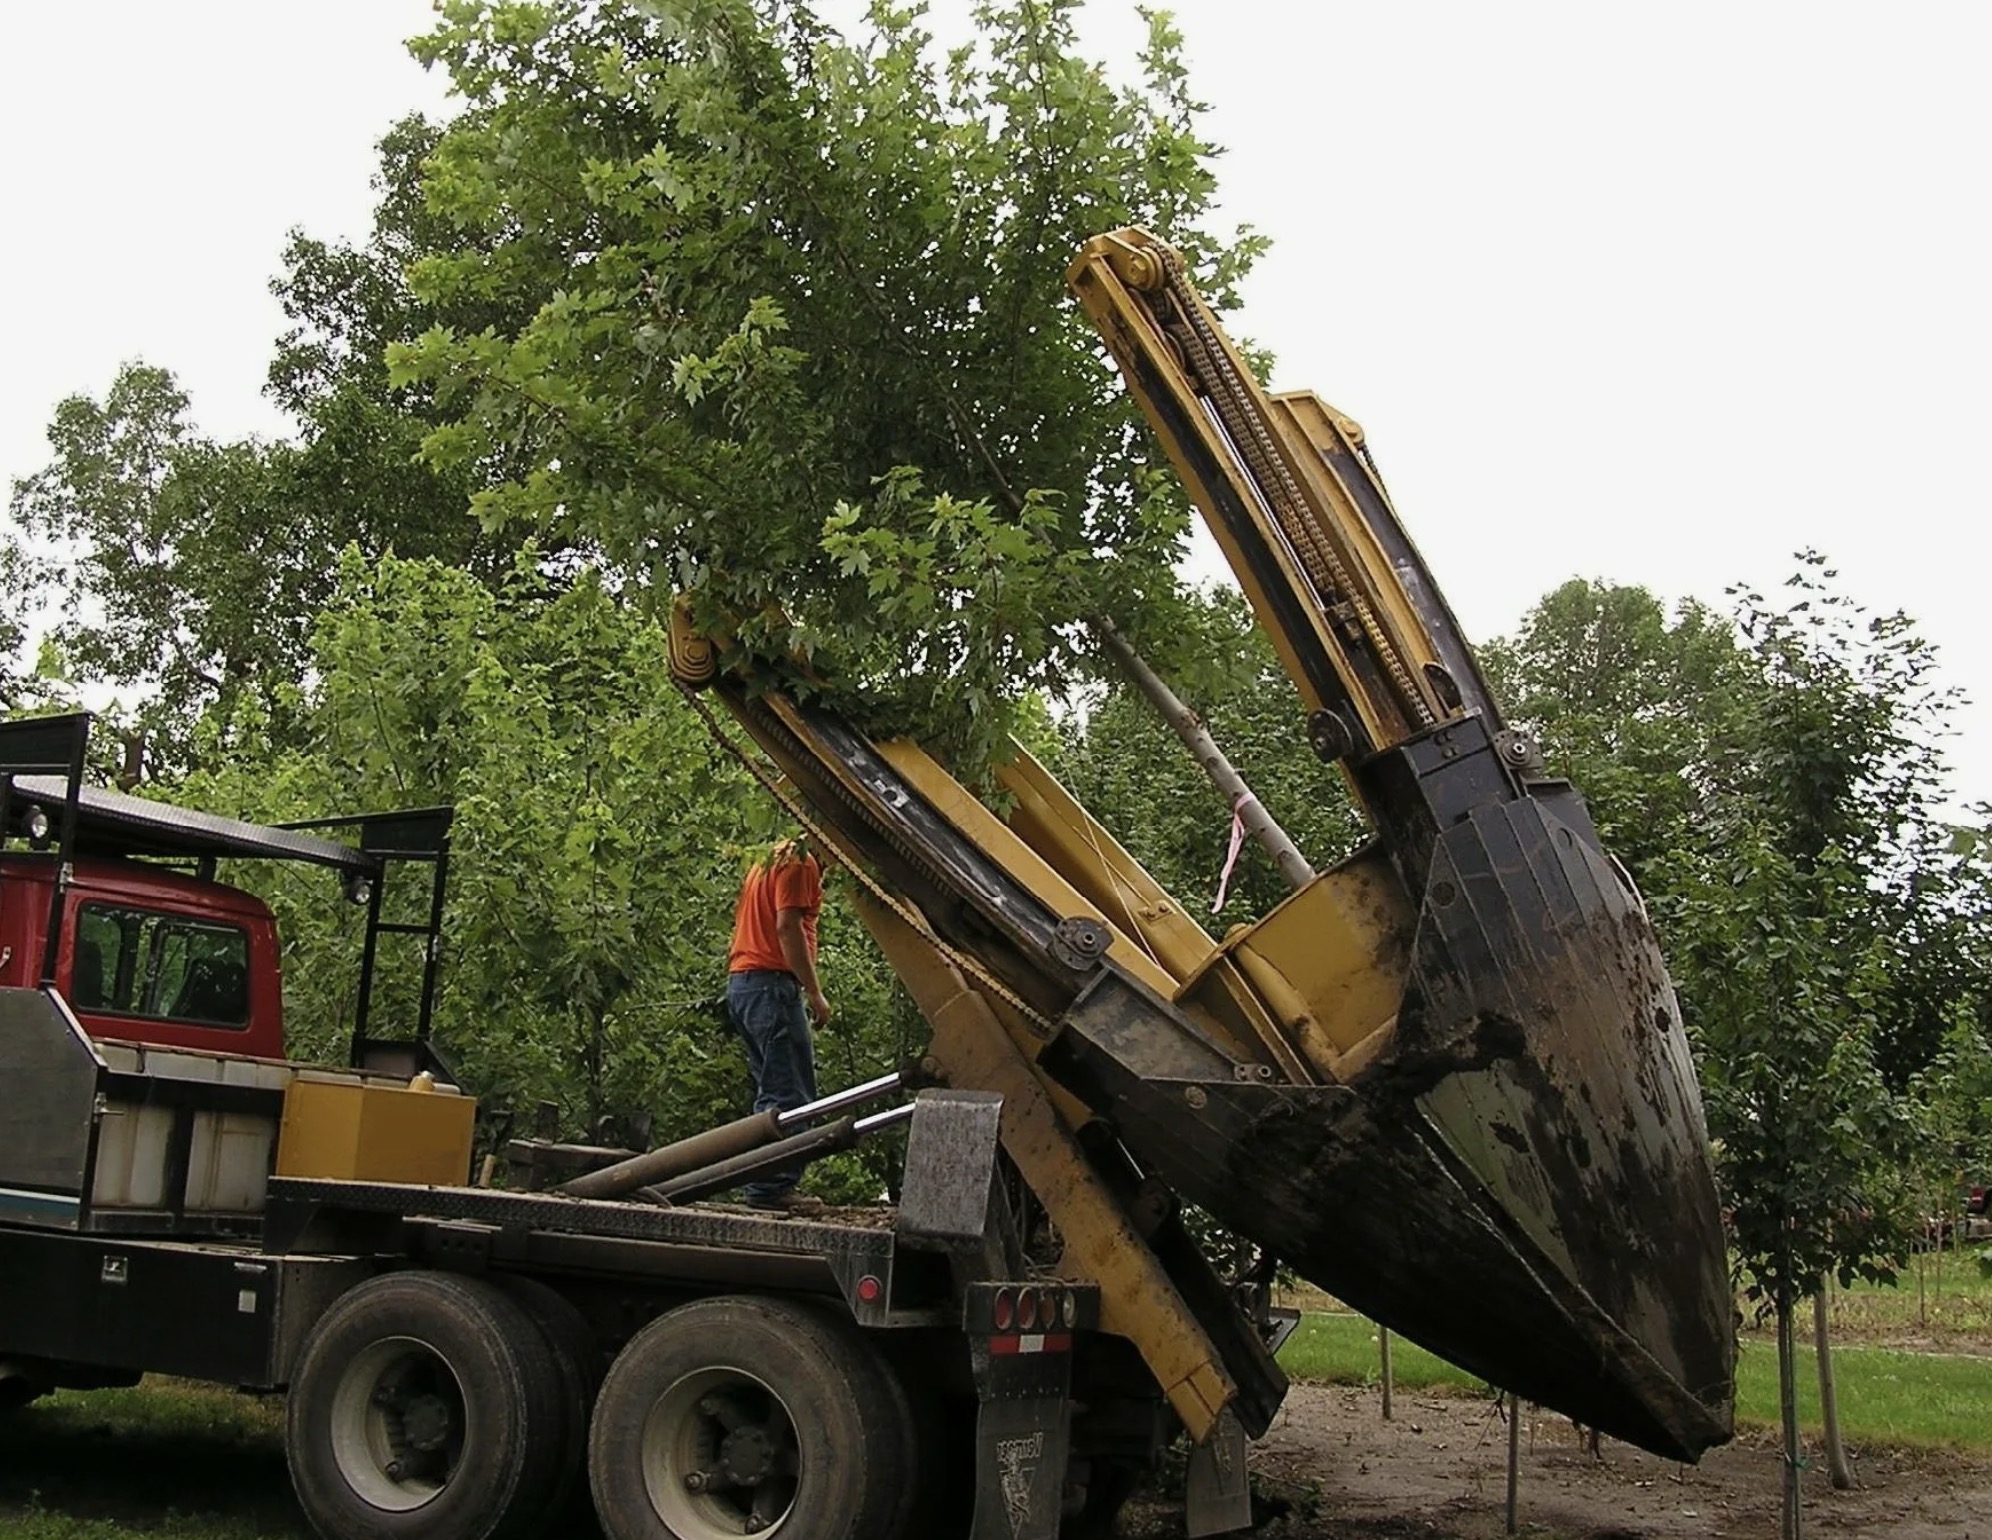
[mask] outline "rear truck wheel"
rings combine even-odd
[[[579,1540],[597,1530],[585,1476],[588,1429],[594,1403],[607,1366],[599,1338],[580,1310],[555,1288],[530,1277],[508,1276],[498,1279],[499,1286],[533,1323],[552,1351],[566,1408],[556,1484],[542,1532],[559,1540]]]
[[[926,1365],[908,1362],[904,1348],[893,1362],[895,1379],[904,1386],[912,1429],[912,1478],[909,1482],[904,1533],[912,1540],[955,1540],[970,1533],[974,1511],[976,1486],[976,1403],[973,1395],[947,1394],[934,1383]],[[935,1353],[931,1344],[923,1344],[912,1351]]]
[[[0,1359],[0,1413],[5,1413],[25,1406],[52,1391],[53,1385],[30,1365],[12,1360]]]
[[[736,1295],[699,1301],[661,1315],[631,1341],[611,1367],[597,1401],[589,1445],[590,1479],[598,1513],[610,1540],[725,1540],[760,1534],[775,1540],[899,1540],[915,1493],[912,1422],[898,1381],[854,1327],[791,1301]]]
[[[1089,1462],[1076,1510],[1067,1514],[1060,1527],[1060,1540],[1110,1540],[1117,1532],[1119,1515],[1140,1484],[1146,1470],[1144,1463],[1111,1457],[1099,1457]]]
[[[287,1452],[294,1488],[312,1526],[331,1540],[523,1540],[542,1533],[562,1495],[562,1458],[572,1458],[571,1398],[551,1346],[526,1312],[493,1284],[434,1272],[406,1272],[376,1277],[338,1299],[308,1337],[287,1398]]]

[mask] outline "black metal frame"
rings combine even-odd
[[[54,985],[66,899],[78,853],[125,859],[151,857],[193,862],[199,879],[212,882],[219,858],[292,860],[326,867],[368,884],[367,923],[349,1058],[357,1068],[400,1053],[417,1069],[433,1069],[454,1082],[455,1074],[430,1041],[445,903],[452,808],[442,807],[375,813],[270,826],[206,815],[84,785],[91,717],[89,713],[0,723],[0,847],[26,837],[25,808],[59,806],[60,820],[47,844],[54,852],[56,873],[38,982]],[[409,1041],[373,1037],[369,1033],[376,959],[382,934],[418,935],[424,944],[423,972],[415,1037]],[[382,919],[388,876],[398,863],[429,864],[431,879],[426,921],[418,925]],[[317,831],[358,830],[358,845],[315,837]]]
[[[441,1070],[454,1082],[455,1074],[432,1043],[431,1034],[447,880],[453,808],[439,807],[289,823],[278,827],[297,832],[357,828],[360,836],[359,850],[377,863],[370,875],[366,927],[349,1060],[354,1067],[366,1067],[381,1054],[411,1049],[419,1067]],[[415,1038],[411,1041],[374,1038],[369,1033],[373,986],[381,935],[408,935],[422,938],[423,970]],[[382,917],[388,878],[396,863],[429,864],[431,875],[427,920],[421,924],[389,921]]]
[[[46,987],[54,982],[67,889],[73,874],[73,853],[90,719],[86,713],[0,724],[0,848],[4,848],[13,826],[14,783],[17,775],[61,776],[64,784],[56,842],[57,858],[39,980]]]

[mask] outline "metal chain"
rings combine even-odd
[[[1420,727],[1433,725],[1435,718],[1399,652],[1382,627],[1341,556],[1308,515],[1301,490],[1272,443],[1269,430],[1253,407],[1249,393],[1230,367],[1213,326],[1185,272],[1181,254],[1164,247],[1165,292],[1182,324],[1167,329],[1185,351],[1190,367],[1207,392],[1224,429],[1265,494],[1280,527],[1294,547],[1323,602],[1333,612],[1339,600],[1355,618],[1358,636],[1368,642]]]
[[[977,961],[938,935],[921,911],[885,888],[879,880],[845,855],[837,842],[825,834],[801,797],[729,735],[699,693],[679,681],[679,690],[703,721],[714,740],[744,767],[815,841],[816,847],[845,870],[877,900],[979,985],[1049,1035],[1055,1024]]]

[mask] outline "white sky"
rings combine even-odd
[[[1197,90],[1212,106],[1228,213],[1275,238],[1235,328],[1278,352],[1277,386],[1312,386],[1365,424],[1401,511],[1473,636],[1508,630],[1542,592],[1575,573],[1718,601],[1730,581],[1779,582],[1800,546],[1824,549],[1870,608],[1906,608],[1941,647],[1946,679],[1988,698],[1987,494],[1973,466],[1992,414],[1991,9],[1979,3],[1847,4],[1350,3],[1177,0]],[[366,230],[373,140],[404,109],[439,106],[442,93],[397,46],[429,21],[427,0],[15,0],[0,61],[0,291],[8,311],[0,381],[0,478],[21,476],[44,462],[43,426],[59,396],[105,389],[120,361],[139,356],[178,373],[202,430],[220,437],[281,427],[258,393],[280,315],[266,289],[288,228],[356,237]],[[1960,794],[1992,798],[1992,711],[1976,705],[1960,717]],[[1105,50],[1137,36],[1123,0],[1094,0],[1085,27]]]

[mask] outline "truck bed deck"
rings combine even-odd
[[[861,1209],[840,1218],[798,1220],[725,1204],[671,1206],[472,1187],[412,1187],[404,1184],[273,1177],[268,1194],[265,1243],[272,1252],[390,1249],[461,1270],[492,1267],[695,1285],[786,1288],[843,1296],[861,1325],[941,1324],[935,1310],[946,1297],[944,1259],[901,1243],[891,1209]]]

